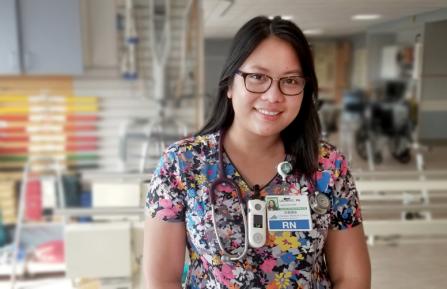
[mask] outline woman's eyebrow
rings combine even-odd
[[[269,72],[269,70],[261,66],[257,65],[252,65],[254,66],[248,66],[248,69],[253,69],[261,71],[267,73]]]
[[[295,70],[290,70],[283,73],[283,75],[288,74],[302,74],[302,73],[301,69],[293,69]]]
[[[248,64],[247,69],[253,69],[267,74],[272,72],[268,69],[264,67],[257,65],[252,65],[254,66],[249,65]],[[292,69],[282,73],[279,75],[297,74],[302,75],[302,72],[300,68],[295,68],[297,69]]]

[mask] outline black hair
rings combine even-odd
[[[309,45],[303,33],[293,22],[285,20],[278,16],[271,19],[264,16],[259,16],[250,20],[240,28],[233,40],[229,55],[224,65],[220,78],[217,98],[210,118],[204,126],[197,134],[201,135],[230,128],[234,118],[234,112],[231,102],[227,97],[227,92],[232,83],[236,72],[258,45],[270,36],[275,36],[287,42],[293,47],[300,62],[303,74],[306,78],[306,83],[303,93],[303,98],[300,111],[295,119],[280,133],[287,154],[291,155],[291,161],[293,169],[310,177],[318,168],[319,145],[321,128],[316,105],[318,97],[318,84],[315,72],[312,53]]]

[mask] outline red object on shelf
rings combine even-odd
[[[89,151],[93,151],[97,150],[98,146],[95,144],[78,144],[74,143],[76,144],[70,144],[66,146],[66,151],[71,152],[76,152]]]
[[[85,124],[72,123],[65,125],[65,130],[66,132],[81,131],[95,131],[97,128],[97,126],[93,124]]]
[[[75,115],[71,114],[73,115],[67,115],[67,121],[96,121],[98,119],[97,115]]]
[[[68,136],[67,137],[67,141],[70,142],[96,142],[98,141],[98,137],[94,136],[84,136],[70,135]]]
[[[0,155],[4,155],[19,154],[27,153],[28,151],[29,150],[25,147],[8,148],[4,148],[0,147]]]
[[[55,240],[53,241],[49,241],[42,244],[36,247],[33,251],[34,260],[38,262],[47,263],[64,263],[64,244],[62,240]]]
[[[29,141],[29,137],[27,135],[23,135],[21,136],[0,136],[0,142],[27,142]]]
[[[33,179],[28,181],[26,185],[25,208],[25,219],[29,221],[38,221],[42,220],[42,189],[40,180],[36,179]]]
[[[28,121],[28,116],[26,115],[1,115],[0,118],[0,120],[5,121],[14,121],[23,122]]]
[[[26,128],[24,127],[2,127],[4,128],[0,128],[0,133],[26,133]]]

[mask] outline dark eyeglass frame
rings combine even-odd
[[[266,74],[262,73],[250,73],[244,72],[240,70],[237,70],[236,73],[242,77],[244,81],[244,85],[247,90],[248,91],[252,93],[264,93],[268,91],[271,87],[272,84],[274,80],[278,81],[278,87],[281,93],[287,96],[294,96],[299,95],[303,92],[308,79],[307,77],[298,75],[282,77],[278,78],[274,78]],[[263,75],[271,80],[269,85],[265,90],[260,92],[258,91],[252,91],[247,88],[246,79],[247,75],[248,77],[250,75]],[[281,80],[290,78],[292,77],[298,77],[303,79],[304,83],[303,87],[301,91],[295,94],[291,94],[285,93],[282,91],[281,86],[280,84]]]

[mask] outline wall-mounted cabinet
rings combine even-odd
[[[0,44],[0,54],[7,57],[0,57],[0,74],[9,75],[25,74],[30,75],[75,75],[83,73],[83,65],[82,46],[80,4],[79,0],[1,0],[0,5],[0,36],[2,40]]]

